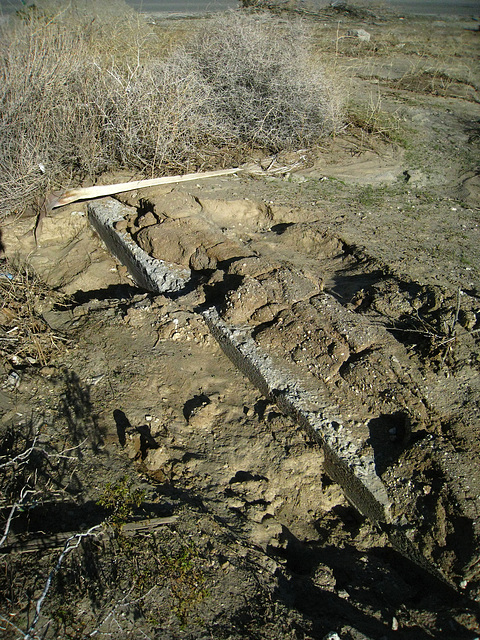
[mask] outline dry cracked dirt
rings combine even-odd
[[[139,289],[90,228],[84,202],[59,209],[44,221],[36,247],[32,236],[33,218],[12,216],[1,224],[6,257],[2,264],[0,453],[4,462],[17,455],[15,463],[5,466],[3,518],[6,524],[14,498],[35,479],[35,499],[19,507],[2,544],[1,615],[6,639],[28,631],[44,638],[263,638],[376,640],[479,637],[480,427],[480,284],[479,131],[478,22],[429,20],[388,15],[326,19],[315,28],[348,81],[351,99],[371,108],[370,131],[353,125],[321,148],[248,159],[257,171],[119,195],[130,213],[116,226],[152,256],[192,273],[185,290],[157,295]],[[221,351],[199,311],[213,305],[225,322],[247,329],[261,348],[324,398],[348,433],[359,439],[393,501],[392,519],[431,567],[438,567],[445,584],[396,549],[385,531],[357,511],[325,472],[321,444],[257,390]],[[108,519],[109,530],[96,529],[63,559],[44,600],[42,594],[70,534],[85,532]],[[30,351],[14,341],[26,303],[32,316]],[[370,43],[338,36],[354,27],[370,31]],[[34,294],[24,303],[12,289],[23,277]],[[395,129],[387,136],[378,119]],[[109,176],[101,181],[123,181],[124,175]]]

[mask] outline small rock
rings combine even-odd
[[[369,42],[371,37],[370,33],[363,29],[353,29],[347,31],[347,36],[352,37],[354,37],[361,41]]]
[[[410,169],[403,172],[405,182],[409,183],[409,185],[414,186],[420,187],[426,185],[428,181],[427,177],[422,171],[414,169]]]
[[[461,310],[459,314],[459,321],[462,326],[468,331],[473,330],[477,322],[477,317],[474,312],[470,311]]]
[[[117,221],[114,225],[115,230],[121,233],[122,233],[126,232],[129,226],[129,224],[127,220],[123,219]]]
[[[149,211],[144,214],[138,217],[136,223],[137,228],[143,228],[157,224],[158,220],[154,213]]]
[[[47,378],[51,377],[51,376],[55,375],[56,371],[56,367],[54,366],[43,366],[40,370],[41,375]]]
[[[217,260],[208,255],[207,250],[202,246],[196,248],[189,261],[189,266],[193,271],[214,270],[217,264]]]
[[[20,377],[18,373],[14,371],[12,371],[7,377],[6,382],[4,386],[12,390],[13,390],[17,389],[20,383]]]

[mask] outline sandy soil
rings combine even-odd
[[[49,342],[43,357],[3,351],[1,397],[1,455],[34,447],[43,463],[36,462],[39,499],[17,517],[2,548],[2,615],[23,631],[28,628],[49,574],[62,552],[61,533],[85,531],[106,519],[105,494],[133,507],[108,535],[89,537],[67,556],[46,597],[36,628],[46,637],[191,638],[473,638],[478,636],[480,490],[479,459],[480,214],[478,193],[479,93],[477,24],[463,21],[437,22],[372,15],[314,22],[319,44],[346,84],[358,121],[321,148],[251,160],[265,172],[129,194],[120,198],[135,209],[124,227],[152,255],[193,269],[196,286],[183,296],[153,296],[138,290],[89,228],[83,204],[65,207],[43,222],[38,248],[33,244],[31,218],[6,220],[1,230],[7,256],[21,255],[44,283],[33,309]],[[387,537],[348,504],[340,488],[324,474],[322,449],[238,372],[218,347],[197,311],[205,303],[217,305],[226,321],[250,326],[261,347],[320,384],[349,427],[361,430],[374,453],[377,472],[395,497],[398,518],[425,557],[438,565],[457,589],[444,586],[394,551]],[[346,312],[375,337],[367,344],[351,344],[338,324]],[[176,517],[131,536],[118,533],[123,521]],[[368,43],[346,34],[359,27],[372,34]],[[0,316],[4,340],[13,326],[11,317]],[[32,481],[20,458],[17,481]],[[4,489],[13,492],[13,476],[6,474]],[[6,637],[19,637],[10,623]]]

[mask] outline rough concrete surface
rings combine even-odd
[[[458,588],[459,581],[440,569],[432,559],[423,555],[421,547],[408,539],[404,530],[420,528],[415,520],[400,521],[398,514],[406,511],[402,505],[395,505],[395,492],[389,493],[378,472],[374,459],[386,456],[385,452],[373,450],[370,444],[370,432],[353,416],[348,427],[342,420],[342,411],[339,406],[343,399],[339,394],[337,407],[326,390],[333,367],[329,366],[311,379],[307,368],[298,366],[298,361],[287,367],[288,357],[277,350],[275,363],[252,336],[252,328],[245,324],[238,326],[225,323],[215,307],[209,307],[202,314],[213,335],[233,363],[253,382],[266,398],[271,400],[317,438],[324,450],[324,467],[331,479],[339,484],[352,504],[375,523],[383,527],[398,550],[436,576]],[[340,365],[354,354],[383,349],[384,375],[400,378],[400,384],[406,387],[405,378],[414,379],[415,372],[411,371],[406,357],[399,354],[398,344],[383,328],[375,327],[343,307],[327,294],[313,295],[309,303],[308,332],[299,316],[294,319],[297,331],[313,337],[330,326],[345,343]],[[162,262],[158,275],[151,257],[125,238],[124,233],[115,231],[115,226],[121,218],[136,217],[136,211],[110,198],[88,204],[89,219],[110,250],[127,266],[139,286],[152,292],[165,294],[178,292],[177,265]],[[221,232],[219,227],[213,237],[195,234],[193,244],[184,260],[188,265],[195,250],[206,241],[218,248]],[[295,281],[291,281],[284,300],[276,296],[275,303],[286,308],[304,297],[295,290]],[[251,319],[251,308],[245,316],[245,295],[241,287],[233,292],[242,311],[241,320]],[[237,247],[234,272],[239,273],[238,264],[243,264],[243,272],[248,270],[242,256],[243,250]],[[142,228],[155,231],[160,238],[165,223],[157,224],[152,220],[152,224]],[[168,245],[172,240],[167,230],[163,241]],[[264,263],[259,273],[272,267]],[[224,300],[219,300],[219,309],[225,308]],[[287,338],[290,343],[293,337],[290,329]],[[258,306],[258,290],[253,295]],[[169,292],[168,282],[176,283]],[[155,248],[162,253],[163,243]],[[183,227],[180,233],[183,239],[186,233]],[[387,426],[391,428],[395,423],[393,419]],[[267,301],[260,295],[261,305]],[[182,220],[192,220],[190,215]],[[255,263],[254,272],[259,272]]]
[[[313,148],[270,154],[251,150],[243,160],[257,172],[130,192],[89,207],[107,212],[93,230],[85,202],[60,208],[44,219],[35,245],[32,217],[13,215],[1,219],[3,256],[0,275],[0,464],[17,459],[0,470],[3,528],[23,488],[35,490],[15,512],[0,552],[0,627],[8,640],[25,636],[43,591],[69,537],[74,545],[51,583],[36,629],[42,638],[262,639],[472,640],[479,637],[480,409],[479,131],[478,22],[435,21],[388,15],[376,8],[375,15],[339,13],[313,21],[313,45],[323,66],[335,73],[348,99],[344,131]],[[155,29],[175,37],[196,26],[196,21],[157,21]],[[100,176],[99,183],[125,182],[125,174]],[[346,35],[356,28],[371,34],[368,42]],[[116,517],[134,533],[126,537],[113,526]],[[103,535],[86,534],[101,525]]]

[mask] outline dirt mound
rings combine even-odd
[[[148,217],[132,208],[128,221],[120,223],[151,256],[192,268],[193,280],[200,282],[197,303],[217,307],[225,323],[247,327],[258,345],[276,361],[287,362],[293,381],[298,379],[318,392],[335,411],[336,418],[360,443],[361,456],[372,455],[378,476],[385,482],[394,507],[385,520],[396,523],[404,536],[454,584],[469,584],[474,593],[478,590],[477,524],[480,510],[478,478],[471,454],[479,452],[475,394],[463,399],[460,425],[456,426],[455,412],[446,412],[443,404],[445,368],[438,372],[438,360],[449,367],[451,390],[458,398],[467,379],[470,390],[478,381],[475,363],[463,361],[461,354],[475,352],[475,336],[460,323],[460,297],[454,319],[439,301],[448,297],[448,291],[433,287],[422,287],[389,274],[386,265],[372,262],[366,270],[365,257],[323,231],[317,222],[288,223],[282,228],[283,217],[276,218],[275,207],[269,207],[262,230],[257,228],[261,204],[243,202],[242,209],[252,211],[237,224],[237,202],[210,199],[207,211],[202,205],[202,198],[197,197],[198,208],[195,214],[169,218],[168,203],[163,203],[162,220]],[[352,291],[344,304],[324,289],[321,275],[331,282],[346,270],[359,269],[365,279],[372,275],[369,288]],[[460,521],[469,523],[469,540],[454,535]],[[209,211],[221,212],[219,217],[228,230],[227,235],[213,221]],[[474,307],[462,307],[462,318],[475,317]],[[437,336],[434,327],[443,323],[451,331]],[[457,434],[461,431],[466,455],[459,452]],[[142,209],[153,210],[153,204],[143,198]],[[431,326],[431,336],[422,336],[422,329]],[[409,332],[415,333],[416,344],[409,344]]]
[[[324,147],[253,160],[264,173],[126,194],[118,199],[131,207],[131,218],[116,223],[117,229],[175,270],[171,296],[140,292],[125,268],[113,260],[89,225],[85,205],[65,207],[46,219],[36,247],[30,218],[5,220],[1,236],[10,262],[2,264],[0,459],[3,521],[8,535],[2,540],[2,624],[12,639],[32,625],[46,637],[324,638],[431,637],[473,638],[478,635],[479,437],[480,279],[477,238],[480,228],[476,182],[479,119],[475,70],[467,72],[476,34],[452,22],[447,29],[419,20],[369,22],[370,42],[342,36],[361,25],[358,18],[346,16],[322,26],[319,35],[337,65],[353,76],[351,99],[381,100],[382,110],[367,107],[362,130],[353,127]],[[223,322],[236,326],[332,408],[354,451],[372,460],[373,471],[392,499],[384,528],[373,525],[354,509],[326,472],[328,462],[317,441],[235,369],[212,337],[201,311],[213,305]],[[37,362],[15,360],[15,338],[19,328],[51,346]],[[24,281],[25,270],[13,257],[23,259],[42,282],[36,299],[6,296],[3,284]],[[392,546],[412,545],[456,587],[443,586]],[[439,69],[438,44],[452,55],[452,68]],[[66,543],[69,550],[54,573]]]

